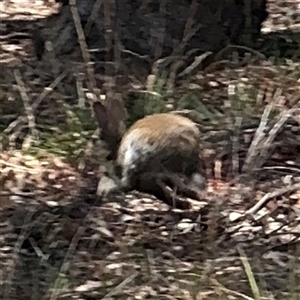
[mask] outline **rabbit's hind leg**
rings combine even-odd
[[[172,179],[171,176],[167,175],[163,173],[153,172],[146,172],[141,175],[136,182],[136,189],[141,192],[145,192],[154,196],[168,205],[172,207],[182,209],[186,209],[190,208],[190,203],[181,199],[177,194],[175,194],[173,189],[168,189],[168,185],[174,185],[176,183],[176,179]],[[183,184],[182,187],[186,185]]]
[[[185,176],[176,174],[172,173],[174,174],[165,174],[163,179],[164,179],[165,184],[166,184],[175,192],[179,195],[190,198],[196,200],[201,200],[202,198],[203,190],[203,186],[198,187],[198,181],[194,180],[193,178],[189,178]]]

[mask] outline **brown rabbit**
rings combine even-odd
[[[110,151],[109,158],[114,159],[116,163],[116,169],[118,174],[121,178],[121,185],[124,190],[135,190],[152,194],[166,203],[170,205],[174,205],[179,208],[185,208],[189,206],[186,202],[178,201],[166,187],[168,186],[179,194],[195,199],[199,199],[201,193],[206,187],[206,176],[203,162],[200,155],[200,147],[199,139],[200,133],[195,123],[186,117],[170,113],[164,113],[149,115],[139,120],[130,127],[126,133],[124,123],[125,115],[125,111],[121,101],[115,99],[110,101],[105,105],[99,102],[95,102],[93,106],[94,112],[101,129],[102,138],[107,144]]]

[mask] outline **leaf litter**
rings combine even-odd
[[[299,298],[300,266],[300,160],[299,110],[287,116],[289,109],[299,109],[299,100],[295,95],[299,94],[299,64],[287,62],[281,71],[268,62],[261,61],[233,71],[229,69],[200,72],[189,80],[182,82],[179,91],[199,90],[204,104],[218,111],[223,123],[218,120],[215,125],[203,126],[206,157],[212,173],[209,182],[207,195],[201,203],[193,203],[192,210],[186,211],[171,209],[151,196],[133,192],[126,195],[96,196],[98,177],[93,173],[80,171],[54,156],[38,158],[15,151],[8,151],[0,154],[1,197],[0,202],[0,265],[5,278],[0,283],[6,299],[28,299],[32,296],[41,299],[253,299],[249,282],[241,258],[242,249],[264,294],[261,299],[290,299],[291,292]],[[267,115],[266,105],[276,102],[282,108],[281,115],[284,121],[257,118],[240,131],[238,139],[239,153],[243,162],[248,159],[247,170],[253,171],[255,175],[236,181],[234,176],[228,178],[223,176],[232,173],[233,130],[228,124],[224,112],[228,90],[238,72],[240,80],[232,89],[248,96],[254,86],[261,92],[255,97],[249,98],[261,103],[252,114]],[[286,1],[269,2],[274,18],[267,21],[265,26],[272,30],[278,30],[276,19],[284,15],[296,30],[298,14],[281,14],[288,9],[282,6]],[[258,144],[251,148],[256,135]],[[41,77],[48,76],[40,70]],[[32,75],[33,69],[25,71]]]

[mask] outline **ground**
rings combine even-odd
[[[172,99],[167,104],[187,114],[200,124],[205,158],[209,174],[209,183],[206,197],[200,202],[191,201],[192,209],[183,211],[170,208],[153,197],[136,192],[96,197],[98,178],[105,179],[110,167],[103,157],[103,146],[93,134],[96,128],[89,111],[71,107],[81,100],[80,92],[85,93],[78,75],[76,83],[79,99],[74,99],[74,73],[83,69],[79,63],[69,71],[64,63],[38,62],[33,54],[29,38],[22,39],[22,18],[42,18],[55,11],[55,5],[40,1],[0,1],[1,20],[16,20],[10,28],[1,25],[1,54],[2,69],[0,97],[4,117],[0,120],[3,150],[0,156],[1,188],[0,209],[0,262],[2,273],[0,279],[2,299],[256,299],[300,299],[300,129],[299,125],[300,53],[293,46],[299,44],[300,14],[300,1],[274,1],[269,1],[270,15],[261,31],[277,45],[261,51],[247,49],[250,53],[234,64],[234,58],[227,58],[191,75],[180,77],[172,93],[159,82],[155,84],[150,97],[141,100],[150,100],[149,110],[165,103],[164,98]],[[125,84],[144,91],[146,85],[137,75],[139,69]],[[276,42],[285,40],[284,47]]]

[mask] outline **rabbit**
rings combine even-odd
[[[201,157],[200,140],[200,133],[196,123],[186,117],[181,116],[173,113],[159,113],[147,116],[135,122],[127,131],[124,122],[126,115],[122,101],[116,99],[112,99],[105,105],[98,101],[93,103],[93,108],[95,116],[101,129],[101,137],[106,143],[110,152],[109,159],[115,160],[115,169],[117,174],[121,180],[121,186],[124,191],[135,190],[153,195],[171,206],[174,205],[179,208],[185,208],[189,207],[189,203],[181,201],[174,196],[174,191],[181,195],[200,200],[202,192],[206,189],[206,179],[205,166]],[[173,195],[167,187],[168,186],[173,190]]]

